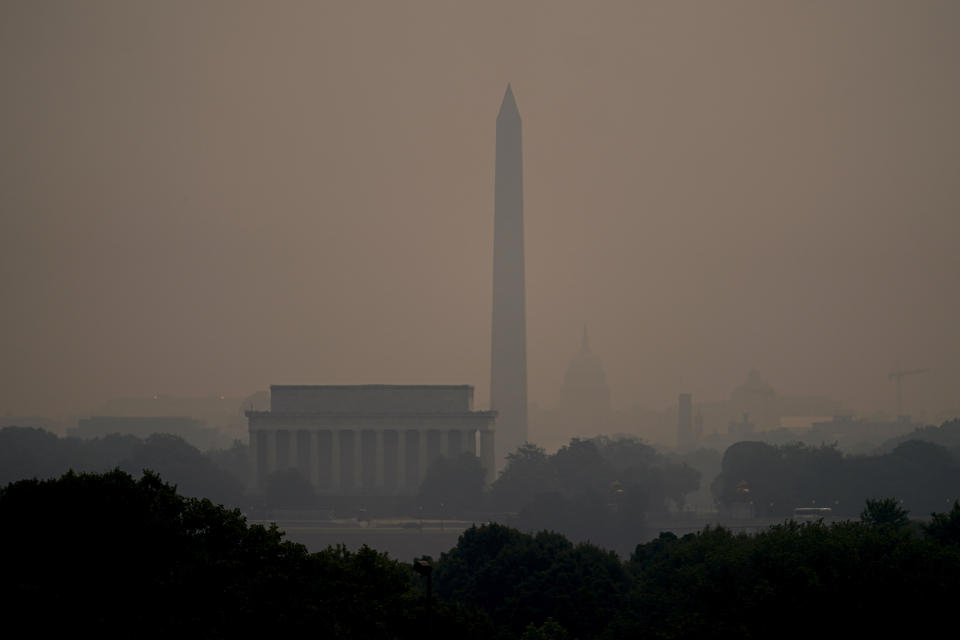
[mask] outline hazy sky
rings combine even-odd
[[[524,123],[528,353],[531,402],[551,407],[586,322],[594,350],[604,361],[616,406],[666,407],[684,390],[699,400],[720,400],[756,366],[780,393],[832,394],[855,407],[893,410],[894,390],[886,375],[895,362],[934,371],[904,380],[906,409],[934,411],[960,406],[960,250],[960,3],[907,1],[497,2],[55,2],[3,0],[0,4],[0,296],[2,303],[0,413],[53,414],[84,410],[117,395],[241,395],[274,383],[470,383],[485,406],[489,376],[495,118],[506,83],[512,82]]]

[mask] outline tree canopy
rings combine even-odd
[[[52,433],[36,428],[7,427],[0,430],[0,483],[4,484],[26,478],[55,478],[70,470],[78,472],[104,472],[118,467],[138,476],[145,470],[155,471],[177,486],[181,494],[209,498],[215,502],[236,505],[241,504],[244,491],[242,479],[218,465],[211,456],[203,453],[178,436],[166,434],[155,434],[143,439],[134,436],[115,434],[93,439],[61,438]],[[233,456],[241,456],[247,447],[240,445],[233,448]]]
[[[495,510],[517,513],[516,525],[525,530],[556,530],[578,541],[591,541],[617,548],[630,548],[643,534],[646,513],[666,511],[670,506],[683,507],[685,496],[699,487],[701,474],[688,465],[672,461],[637,439],[599,437],[590,440],[574,439],[551,456],[532,444],[526,444],[508,456],[508,464],[491,488],[491,503]]]
[[[121,470],[100,474],[67,474],[56,480],[23,480],[0,490],[0,564],[4,569],[0,596],[8,613],[4,621],[8,628],[30,629],[37,636],[91,632],[100,637],[248,637],[298,633],[340,638],[418,638],[427,613],[410,568],[366,547],[354,552],[336,546],[311,555],[304,546],[285,541],[276,526],[248,525],[241,514],[203,499],[187,498],[149,471],[138,480]],[[489,637],[482,616],[445,604],[432,612],[436,627],[459,637]]]
[[[722,507],[749,504],[757,515],[790,516],[795,507],[810,506],[830,507],[836,516],[857,517],[866,499],[879,495],[896,497],[910,511],[923,513],[945,508],[960,496],[960,456],[937,444],[923,441],[905,441],[888,453],[874,456],[845,456],[833,445],[810,446],[801,444],[775,446],[758,442],[740,442],[730,446],[724,454],[720,473],[712,484],[713,496]]]
[[[186,498],[150,471],[138,478],[118,470],[102,474],[67,474],[55,480],[22,480],[0,490],[0,564],[5,572],[0,588],[7,628],[23,628],[38,636],[75,634],[103,637],[240,637],[308,634],[322,637],[378,639],[437,637],[518,639],[563,638],[717,638],[808,637],[812,626],[828,635],[887,635],[914,631],[918,624],[934,627],[949,623],[953,596],[960,587],[960,549],[956,535],[960,503],[946,514],[936,514],[923,531],[887,527],[888,517],[834,524],[789,522],[749,536],[714,527],[681,537],[668,533],[635,548],[628,562],[594,544],[576,543],[555,532],[524,533],[496,523],[470,528],[434,565],[435,602],[426,604],[421,580],[406,565],[366,547],[354,552],[339,545],[314,553],[286,540],[276,526],[248,525],[240,513],[203,499]],[[898,513],[882,500],[866,505],[870,514]]]
[[[485,473],[478,457],[470,453],[464,453],[455,459],[439,458],[429,467],[418,493],[418,504],[423,507],[425,513],[441,517],[461,516],[470,511],[475,511],[483,508]]]
[[[897,500],[889,498],[881,499],[867,499],[865,507],[860,516],[862,522],[869,525],[879,527],[887,527],[894,530],[900,530],[909,525],[908,511],[902,508]]]

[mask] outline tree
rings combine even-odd
[[[551,456],[532,444],[525,445],[509,456],[508,466],[491,488],[492,502],[496,508],[517,513],[517,525],[528,532],[544,529],[559,531],[577,541],[591,541],[625,551],[631,549],[643,534],[647,512],[666,510],[670,501],[681,507],[686,495],[700,487],[700,473],[685,464],[672,462],[635,438],[613,438],[599,437],[589,440],[575,438]]]
[[[309,482],[297,469],[290,468],[277,471],[269,475],[266,481],[264,492],[267,505],[273,508],[309,508],[315,506],[316,496],[315,491]]]
[[[551,618],[574,638],[597,637],[624,605],[629,587],[629,576],[616,554],[589,544],[574,544],[564,536],[551,532],[528,534],[496,524],[469,528],[462,534],[455,548],[441,556],[434,569],[434,586],[438,595],[462,604],[482,607],[502,631],[519,636],[532,627],[547,631],[555,626],[546,622]]]
[[[64,472],[68,468],[61,463],[62,453],[57,435],[38,428],[9,426],[0,430],[0,483],[6,483],[24,478],[37,477],[44,477]]]
[[[776,447],[760,442],[745,441],[736,443],[727,448],[721,463],[721,472],[713,482],[712,489],[715,498],[720,505],[727,507],[744,504],[752,504],[758,512],[766,512],[768,504],[781,502],[777,496],[780,487],[780,476],[782,465],[782,457]],[[790,504],[782,509],[792,510],[795,504]]]
[[[960,461],[945,448],[928,442],[907,441],[888,454],[871,456],[845,456],[833,445],[812,446],[796,443],[775,446],[758,442],[740,442],[730,446],[725,452],[720,473],[713,483],[714,496],[723,507],[750,503],[758,515],[789,516],[797,506],[829,506],[835,515],[853,517],[859,514],[865,499],[874,495],[891,496],[902,502],[904,509],[933,511],[955,497],[954,489],[960,482]]]
[[[420,504],[429,512],[438,512],[441,516],[459,514],[465,511],[478,509],[482,506],[485,474],[478,457],[466,451],[455,459],[438,458],[428,469],[418,493]]]
[[[250,482],[250,454],[248,445],[235,439],[232,445],[229,449],[217,449],[206,452],[207,457],[241,484],[247,486]]]
[[[861,522],[871,526],[889,528],[895,530],[902,529],[909,525],[908,511],[902,508],[897,500],[889,498],[881,499],[867,499],[865,508],[860,515]]]
[[[120,470],[102,474],[67,474],[56,480],[25,480],[0,488],[0,566],[4,567],[0,588],[7,628],[25,628],[42,637],[74,635],[104,637],[271,637],[280,635],[382,640],[423,637],[424,610],[409,567],[366,547],[354,553],[341,546],[310,554],[304,546],[286,541],[277,527],[248,526],[241,513],[203,500],[183,497],[152,472],[138,479]],[[491,637],[494,633],[472,609],[441,604],[432,610],[432,626],[450,637]]]
[[[567,495],[581,494],[590,491],[605,493],[617,478],[615,470],[601,454],[599,447],[592,441],[573,438],[568,445],[560,448],[550,459],[556,471],[561,492]]]
[[[530,443],[526,443],[507,456],[507,464],[491,488],[491,498],[494,508],[502,511],[517,512],[526,505],[532,502],[538,495],[559,490],[556,471],[544,449]]]
[[[960,545],[960,502],[955,500],[951,511],[947,513],[932,513],[931,521],[923,526],[924,533],[930,538],[947,545]]]
[[[176,486],[180,493],[187,496],[208,498],[218,504],[237,505],[241,503],[244,490],[242,485],[228,473],[219,467],[198,449],[179,436],[170,434],[153,434],[135,447],[129,458],[120,462],[118,467],[136,475],[146,470],[154,471]]]
[[[934,629],[950,621],[955,590],[960,586],[960,552],[913,537],[889,534],[886,530],[850,520],[835,524],[786,522],[754,535],[736,534],[724,528],[710,528],[678,538],[670,534],[638,547],[630,562],[634,583],[631,600],[611,637],[710,638],[757,638],[770,636],[770,629],[777,628],[779,637],[804,638],[811,634],[807,620],[830,620],[830,636],[887,636],[910,633],[920,619]],[[797,624],[784,626],[783,620],[796,620]]]
[[[541,625],[537,626],[532,622],[529,624],[521,637],[521,640],[568,640],[570,635],[565,628],[564,628],[551,617],[548,617]]]
[[[155,434],[143,440],[135,436],[114,434],[92,439],[62,438],[41,429],[9,427],[0,430],[0,484],[27,478],[56,478],[69,470],[103,472],[118,467],[138,476],[145,469],[156,471],[169,481],[177,485],[181,493],[192,496],[202,496],[219,503],[235,505],[240,504],[244,489],[242,474],[235,478],[209,457],[179,437],[171,434]],[[246,468],[241,457],[245,455],[246,446],[235,446],[228,456],[235,469]]]
[[[251,605],[252,587],[259,581],[267,591],[274,586],[266,573],[282,574],[286,563],[306,554],[302,547],[282,542],[279,530],[247,526],[239,511],[230,511],[205,500],[184,498],[155,474],[147,472],[138,480],[119,470],[103,474],[67,474],[55,480],[17,482],[0,490],[0,522],[16,522],[18,526],[0,528],[0,559],[5,571],[1,597],[10,610],[30,621],[31,629],[39,620],[55,626],[61,620],[73,630],[98,629],[98,635],[109,636],[141,632],[155,635],[193,627],[195,636],[211,635],[212,628],[231,626],[223,616],[232,606]],[[245,615],[261,613],[265,602],[254,605],[257,611],[233,611],[240,630],[250,622]],[[57,619],[50,619],[49,602],[57,602]]]

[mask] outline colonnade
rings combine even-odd
[[[318,491],[334,493],[412,493],[419,487],[431,463],[441,456],[454,458],[464,453],[479,455],[487,474],[488,481],[492,480],[494,461],[493,431],[472,429],[397,429],[285,428],[278,426],[250,431],[250,451],[256,485],[262,488],[267,477],[276,471],[291,468],[297,469]]]

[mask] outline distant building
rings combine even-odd
[[[755,433],[755,424],[750,421],[749,413],[744,412],[742,415],[742,419],[738,422],[732,421],[728,423],[728,435],[734,438],[746,438]]]
[[[756,433],[772,431],[784,428],[807,429],[814,423],[823,420],[825,416],[832,416],[843,412],[842,403],[829,397],[817,396],[779,395],[757,370],[751,370],[744,381],[732,391],[728,400],[723,401],[697,404],[697,411],[702,414],[702,423],[706,434],[721,434],[731,423],[740,424],[744,413],[749,414],[749,421]],[[735,431],[743,428],[735,427]]]
[[[740,414],[749,414],[757,430],[764,431],[779,428],[780,416],[777,395],[773,388],[761,378],[760,373],[754,369],[749,372],[746,381],[740,385],[732,392],[730,400],[731,408]]]
[[[699,408],[694,419],[693,432],[693,438],[695,443],[699,443],[704,433],[704,420],[702,412]]]
[[[852,415],[837,415],[830,420],[814,423],[810,430],[810,438],[825,442],[835,442],[841,448],[857,452],[867,453],[872,451],[883,441],[907,434],[924,425],[918,423],[914,423],[905,417],[894,420],[855,419]]]
[[[334,494],[408,494],[417,491],[431,462],[442,456],[455,457],[465,452],[477,455],[479,438],[479,457],[490,482],[494,476],[494,425],[496,411],[473,411],[473,387],[465,385],[359,385],[339,386],[273,385],[271,391],[269,411],[247,411],[253,477],[256,485],[261,488],[271,472],[291,468],[299,470],[319,491]]]
[[[611,404],[610,392],[602,362],[599,357],[591,352],[586,327],[584,327],[579,351],[572,358],[566,370],[560,393],[560,400],[556,419],[565,439],[572,437],[586,437],[603,434],[609,434],[612,424],[613,414]]]
[[[242,440],[246,439],[246,422],[243,409],[262,408],[259,403],[260,395],[267,396],[265,391],[245,398],[218,395],[200,396],[170,396],[157,393],[151,396],[112,398],[99,407],[89,412],[89,416],[144,417],[167,418],[173,416],[192,418],[217,431],[217,447],[228,447],[236,439]]]

